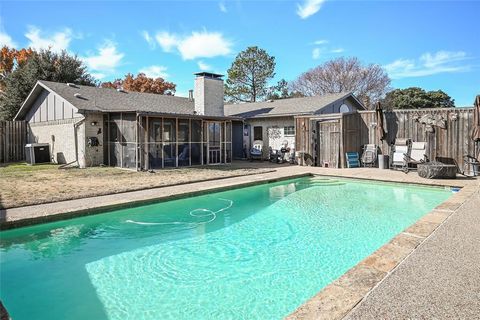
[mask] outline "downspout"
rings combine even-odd
[[[85,118],[83,118],[73,124],[73,129],[75,148],[75,160],[69,163],[61,165],[59,168],[59,169],[63,169],[75,163],[77,163],[77,167],[79,167],[78,154],[78,141],[77,130],[78,126],[82,124],[85,120]]]

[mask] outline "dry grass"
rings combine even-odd
[[[67,200],[137,190],[185,183],[267,172],[272,170],[257,168],[223,166],[171,169],[158,170],[154,173],[129,171],[110,167],[99,167],[83,169],[72,169],[64,170],[55,165],[46,165],[28,166],[24,164],[11,164],[7,166],[0,167],[0,208],[8,208]]]

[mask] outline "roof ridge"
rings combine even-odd
[[[125,90],[127,94],[128,93],[157,96],[168,97],[176,99],[176,98],[181,99],[185,99],[189,100],[189,98],[180,96],[161,94],[145,92],[133,91]],[[73,83],[76,87],[77,86],[85,88],[89,88],[97,90],[112,90],[117,91],[117,89],[113,88],[105,88],[97,86],[93,86],[81,84]],[[67,83],[63,82],[44,80],[38,80],[38,82],[42,82],[46,85],[51,84],[63,85],[67,85]]]

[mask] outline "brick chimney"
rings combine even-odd
[[[222,75],[204,72],[195,74],[194,95],[194,104],[196,113],[200,115],[213,116],[224,116],[224,83],[222,77]]]

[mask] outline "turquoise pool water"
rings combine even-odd
[[[115,211],[103,214],[0,232],[0,252],[1,300],[15,320],[30,319],[281,319],[356,264],[450,196],[451,192],[443,189],[384,183],[312,177],[261,185]]]

